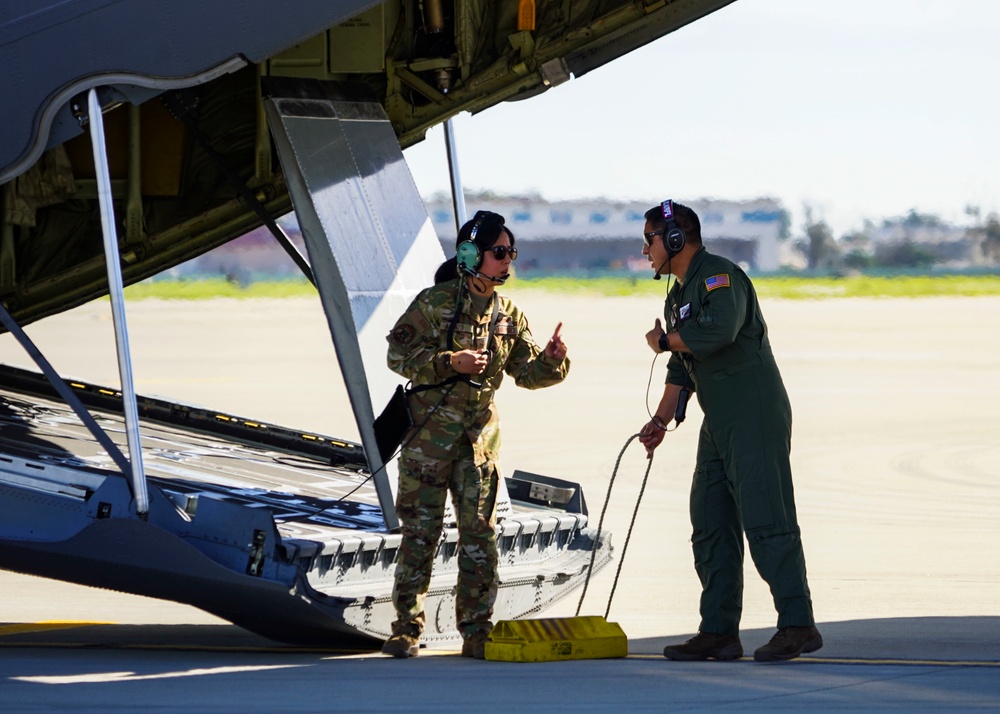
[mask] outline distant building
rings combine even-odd
[[[522,198],[512,197],[480,199],[470,196],[467,203],[470,216],[478,209],[492,210],[504,215],[521,248],[516,268],[521,273],[581,270],[648,270],[648,263],[641,253],[641,234],[644,224],[644,214],[654,203],[620,203],[600,199],[550,202],[537,197]],[[728,257],[748,269],[761,272],[775,271],[780,267],[779,250],[783,212],[779,203],[771,198],[744,202],[709,200],[686,202],[699,214],[704,242],[712,251]],[[302,275],[266,227],[258,229],[177,267],[171,273],[176,276],[199,275],[222,275],[240,284],[259,279],[280,279]],[[425,200],[427,210],[446,255],[454,253],[456,231],[450,195]],[[305,255],[302,238],[293,213],[278,221],[292,242]]]
[[[547,201],[537,197],[470,198],[467,199],[469,217],[479,208],[502,213],[520,245],[526,244],[519,257],[517,267],[520,272],[609,269],[645,270],[648,262],[641,256],[641,236],[645,213],[654,202],[623,203],[599,199],[568,201]],[[699,214],[705,246],[751,270],[762,272],[776,271],[780,266],[779,251],[784,212],[777,201],[765,198],[746,202],[711,200],[697,200],[684,202]],[[454,250],[456,231],[450,196],[439,195],[425,201],[431,221],[447,254]]]

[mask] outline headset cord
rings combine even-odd
[[[380,467],[371,473],[359,484],[353,489],[346,494],[336,499],[333,503],[338,503],[343,501],[361,488],[371,480],[380,472],[384,470],[389,463],[400,455],[402,451],[420,432],[427,424],[433,415],[444,402],[454,387],[457,382],[451,382],[438,401],[429,411],[423,422],[417,426],[411,427],[408,438],[403,441],[399,447],[386,459],[385,459]],[[311,515],[317,515],[327,508],[325,508]]]
[[[415,428],[411,427],[410,436],[401,443],[389,458],[385,459],[379,468],[372,472],[357,486],[346,494],[333,501],[339,503],[352,495],[370,481],[392,461],[400,455],[405,447],[417,436],[436,411],[444,402],[456,384],[457,380],[449,382],[447,381],[436,386],[443,386],[448,385],[438,402],[430,409],[424,421]],[[459,282],[456,306],[450,323],[447,335],[447,348],[451,349],[454,344],[453,340],[467,285],[463,277]]]
[[[627,440],[618,455],[610,481],[598,524],[594,547],[591,552],[591,556],[583,589],[575,615],[579,616],[587,591],[592,573],[597,551],[597,543],[603,530],[603,523],[610,500],[612,490],[619,468],[622,459],[629,446],[640,434],[636,433]],[[604,619],[609,615],[611,606],[635,522],[653,462],[652,454],[650,455],[624,544],[609,597]]]

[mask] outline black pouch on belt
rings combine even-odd
[[[379,416],[375,419],[373,424],[378,452],[383,463],[392,455],[402,442],[405,435],[413,424],[407,400],[407,392],[402,385],[397,385],[396,389],[389,401]]]

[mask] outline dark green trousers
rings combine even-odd
[[[743,588],[744,534],[757,571],[770,588],[778,616],[778,627],[814,625],[814,619],[800,534],[796,516],[789,459],[791,422],[787,399],[758,401],[752,386],[743,394],[747,399],[728,403],[725,410],[705,409],[690,500],[695,567],[702,584],[700,631],[724,634],[738,634],[742,610]],[[723,418],[713,419],[712,412],[721,412]]]

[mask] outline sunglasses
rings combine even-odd
[[[516,247],[499,246],[495,246],[488,249],[493,255],[496,260],[501,261],[505,259],[508,254],[509,254],[512,261],[516,260],[518,252]]]
[[[647,232],[643,232],[643,241],[646,247],[652,247],[653,239],[657,236],[663,236],[666,230],[657,230],[659,231]]]

